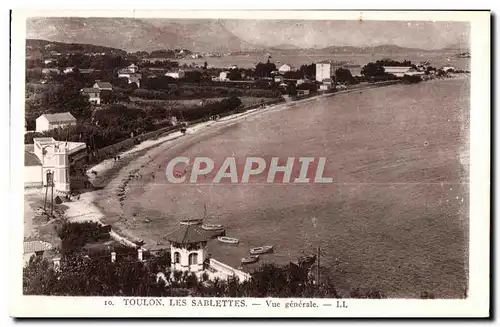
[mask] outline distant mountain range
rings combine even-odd
[[[82,43],[106,46],[123,49],[130,52],[137,51],[149,51],[162,49],[185,48],[194,51],[211,51],[215,52],[234,51],[262,50],[262,46],[251,44],[240,39],[230,32],[217,20],[202,22],[198,20],[185,20],[182,24],[174,22],[167,22],[151,19],[107,18],[37,18],[27,20],[27,38],[73,43]]]
[[[150,51],[164,49],[184,48],[197,52],[245,52],[266,51],[271,52],[292,51],[313,51],[325,53],[400,53],[436,51],[402,47],[395,45],[382,45],[366,47],[348,46],[332,46],[320,49],[303,49],[293,44],[281,44],[273,46],[267,46],[249,43],[241,39],[229,31],[220,20],[183,20],[182,23],[155,19],[107,18],[34,18],[27,20],[27,38],[69,43],[89,44],[125,50],[129,52],[140,51]],[[467,50],[454,45],[445,49],[450,50]]]

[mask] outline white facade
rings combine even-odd
[[[86,144],[81,142],[61,142],[57,141],[52,138],[34,138],[33,152],[25,153],[25,166],[24,170],[25,174],[24,178],[25,186],[47,186],[47,172],[53,173],[54,190],[66,193],[70,191],[70,155],[73,155],[73,159],[80,154],[76,153],[86,149]]]
[[[171,243],[171,269],[175,271],[187,271],[196,273],[204,270],[204,262],[207,257],[207,249],[206,242],[199,242],[197,248],[198,249],[189,249],[191,244],[187,245],[182,245],[176,246]]]
[[[291,66],[287,64],[283,64],[283,65],[279,67],[278,71],[281,73],[283,73],[288,72],[292,70],[292,67]]]
[[[333,76],[335,72],[335,68],[333,64],[331,63],[323,62],[319,62],[321,63],[316,63],[316,81],[321,82],[325,79],[329,79]]]
[[[228,78],[229,72],[223,71],[225,72],[221,72],[219,75],[219,80],[221,81],[225,81],[229,80]]]
[[[185,72],[183,70],[179,70],[179,71],[172,72],[168,72],[164,75],[166,76],[173,77],[171,78],[177,79],[184,78],[185,76]]]
[[[61,113],[59,114],[44,114],[36,119],[36,132],[43,132],[54,129],[64,127],[70,125],[76,125],[76,119],[69,113]]]
[[[383,68],[386,73],[395,75],[397,77],[404,77],[404,75],[421,75],[425,74],[425,73],[414,68],[409,66],[384,66]]]

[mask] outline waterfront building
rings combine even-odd
[[[402,77],[405,75],[422,75],[425,73],[413,67],[409,66],[383,66],[384,70],[386,73],[395,75],[397,77]]]
[[[181,228],[168,235],[166,239],[171,243],[171,270],[176,271],[185,271],[197,273],[204,270],[204,264],[207,257],[207,244],[209,237],[204,232],[193,225],[182,225]]]
[[[181,69],[178,70],[170,71],[166,73],[165,72],[165,76],[168,76],[175,79],[180,79],[185,77],[185,71]]]
[[[49,137],[43,137],[41,138],[34,138],[34,143],[25,145],[25,166],[24,171],[25,187],[39,187],[47,185],[47,173],[50,172],[53,177],[54,187],[55,191],[66,193],[70,191],[70,167],[75,166],[87,160],[87,147],[85,143],[81,142],[67,142],[57,141],[53,138]]]
[[[328,79],[333,78],[331,77],[335,75],[335,70],[338,68],[342,67],[345,63],[332,60],[325,60],[317,63],[316,64],[316,81],[321,82],[326,79]]]
[[[214,259],[207,253],[207,243],[212,237],[195,225],[182,225],[179,229],[170,234],[165,237],[170,243],[171,261],[170,273],[172,274],[177,271],[194,273],[200,279],[204,273],[210,279],[220,279],[237,278],[241,282],[248,280],[252,277],[248,273],[241,271]]]
[[[280,66],[278,70],[279,72],[280,73],[284,73],[289,72],[293,69],[292,68],[291,66],[287,64],[284,64]]]
[[[63,112],[65,113],[45,114],[42,115],[36,119],[36,132],[43,132],[54,129],[64,127],[70,125],[76,125],[77,120],[72,114],[68,112]]]

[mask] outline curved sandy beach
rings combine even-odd
[[[127,191],[127,184],[133,179],[135,174],[139,173],[150,165],[158,155],[168,150],[170,151],[186,147],[207,135],[215,133],[245,119],[277,111],[284,110],[290,107],[305,103],[346,93],[359,92],[361,89],[350,89],[343,91],[324,94],[288,103],[283,103],[250,110],[222,118],[217,121],[205,122],[190,126],[184,136],[181,132],[173,132],[155,139],[147,140],[127,151],[120,154],[121,159],[118,163],[112,159],[105,160],[87,170],[87,174],[91,183],[95,186],[106,185],[102,189],[82,194],[79,201],[69,202],[65,215],[69,221],[96,221],[106,224],[111,224],[113,228],[111,235],[115,240],[130,246],[136,246],[133,242],[141,239],[146,243],[145,247],[152,249],[164,246],[163,240],[154,238],[139,237],[126,228],[128,224],[138,222],[135,216],[128,217],[123,213],[120,197],[116,192]],[[361,90],[376,89],[378,85],[368,85]],[[90,172],[96,171],[96,177]]]

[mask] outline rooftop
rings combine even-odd
[[[199,229],[194,225],[183,225],[182,227],[175,231],[165,237],[169,241],[175,243],[184,244],[204,242],[208,241],[210,237],[203,232],[203,231]]]
[[[41,241],[27,241],[29,242],[24,242],[24,254],[50,250],[52,249],[52,245],[50,243]]]
[[[76,121],[76,119],[72,114],[68,112],[63,112],[65,113],[46,114],[41,115],[41,116],[38,118],[43,117],[48,120],[46,121],[53,122],[61,122],[72,121]]]
[[[41,162],[37,156],[32,152],[25,148],[24,165],[27,166],[40,166],[42,165]]]
[[[81,91],[81,92],[86,93],[99,93],[100,91],[100,89],[98,88],[83,88]]]
[[[97,84],[97,88],[112,88],[112,84],[110,82],[106,82],[96,81],[95,84]]]

